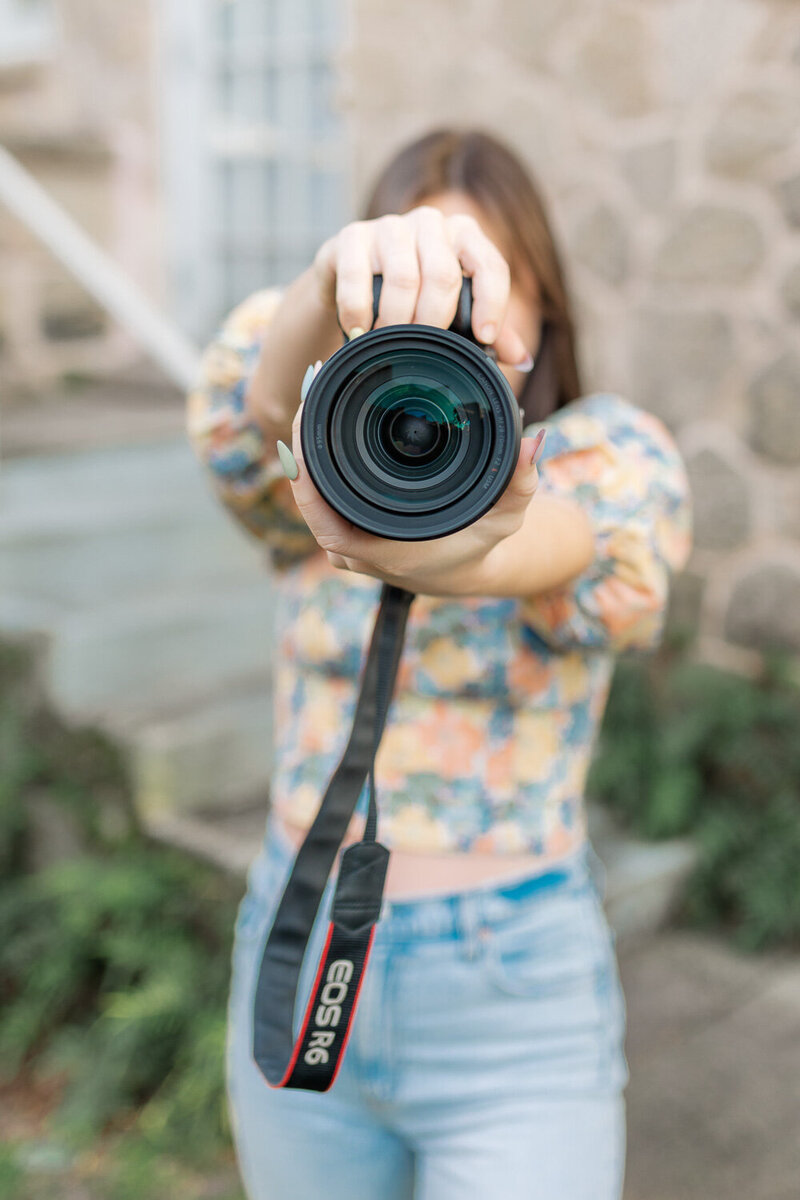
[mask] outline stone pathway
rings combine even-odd
[[[628,1119],[628,1156],[624,1200],[797,1200],[800,1195],[800,960],[786,956],[746,956],[735,953],[715,939],[683,932],[663,931],[649,938],[619,942],[620,965],[628,1012],[627,1053],[631,1077],[627,1093]]]

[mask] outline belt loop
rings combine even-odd
[[[482,923],[481,902],[480,893],[476,891],[472,893],[460,893],[453,901],[455,910],[454,919],[456,935],[459,942],[459,951],[461,956],[471,961],[477,958],[480,952],[480,941],[479,934]]]
[[[607,886],[607,869],[604,863],[595,850],[591,842],[587,838],[586,845],[586,862],[590,878],[601,903],[605,903]]]

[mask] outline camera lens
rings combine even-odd
[[[410,540],[441,536],[473,521],[495,501],[513,471],[520,429],[519,409],[502,375],[481,350],[454,333],[422,326],[399,326],[372,331],[344,347],[326,363],[308,393],[300,427],[304,457],[316,487],[333,507],[359,527],[384,536]]]
[[[429,408],[421,398],[415,398],[406,402],[401,409],[393,415],[388,427],[388,437],[389,449],[401,458],[420,459],[438,453],[443,442],[447,437],[447,430],[440,410],[434,414],[430,413]],[[382,429],[380,434],[384,436],[387,432]]]

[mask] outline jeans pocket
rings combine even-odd
[[[588,995],[595,995],[597,977],[605,959],[603,940],[596,935],[596,926],[591,919],[591,900],[588,883],[557,888],[521,905],[519,913],[484,928],[484,970],[491,984],[505,994],[534,998],[564,998],[584,992]]]

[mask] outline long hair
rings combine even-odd
[[[542,310],[542,338],[534,369],[528,377],[519,400],[526,424],[539,420],[581,395],[572,311],[560,259],[542,198],[531,176],[518,156],[494,136],[483,131],[441,128],[405,145],[383,168],[373,185],[363,210],[363,220],[407,211],[438,192],[456,190],[466,193],[506,235],[508,245],[513,248],[511,272],[522,270],[537,280]]]

